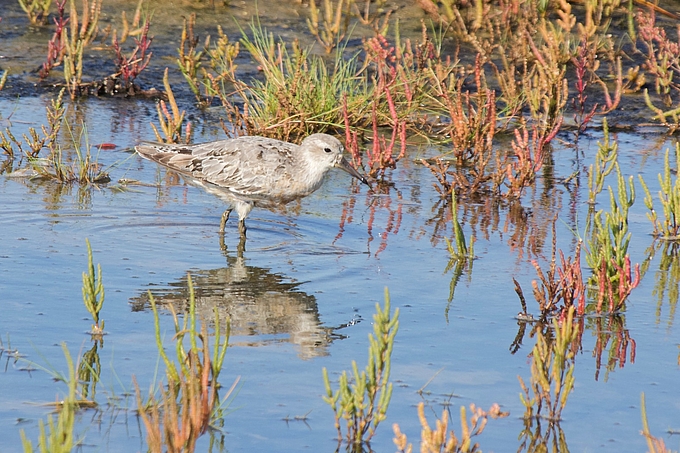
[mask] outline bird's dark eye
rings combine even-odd
[[[324,147],[324,151],[327,153],[331,153],[332,151],[330,148],[326,147],[325,149]]]

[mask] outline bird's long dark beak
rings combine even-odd
[[[368,186],[371,187],[371,186],[366,177],[362,175],[353,167],[350,164],[343,156],[336,165],[339,168],[345,171],[352,176],[356,178]]]

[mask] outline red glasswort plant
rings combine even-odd
[[[393,90],[396,94],[397,69],[394,63],[396,59],[394,55],[395,48],[389,45],[384,36],[380,35],[365,42],[368,59],[376,64],[375,84],[373,92],[372,120],[373,146],[366,153],[369,177],[384,177],[387,168],[396,168],[396,162],[404,157],[406,146],[406,120],[400,118],[396,107]],[[388,144],[384,137],[380,135],[378,130],[384,123],[378,112],[378,106],[383,101],[387,103],[389,117],[385,120],[393,130]],[[395,158],[393,151],[398,137],[401,144],[400,154]],[[409,91],[405,90],[408,98]]]
[[[116,73],[123,77],[124,84],[123,89],[127,91],[131,90],[134,81],[139,75],[148,65],[153,53],[148,51],[153,38],[148,36],[150,22],[148,18],[144,24],[140,38],[134,38],[136,46],[130,55],[126,56],[123,52],[116,36],[114,34],[112,45],[116,55],[115,60],[116,66],[118,70]]]
[[[346,92],[343,96],[343,115],[345,130],[345,147],[352,157],[352,162],[355,168],[363,168],[361,154],[359,150],[358,139],[358,133],[351,129],[347,104],[347,96]]]
[[[45,79],[53,68],[61,64],[65,50],[64,36],[63,33],[64,29],[69,22],[69,18],[64,18],[65,6],[66,0],[62,0],[61,2],[57,2],[57,17],[53,18],[56,28],[53,36],[48,43],[47,59],[42,65],[39,71],[39,76],[41,80]]]
[[[598,293],[597,314],[601,313],[603,305],[606,299],[608,306],[608,311],[611,313],[618,311],[624,306],[625,301],[630,294],[632,290],[638,286],[640,279],[640,267],[639,263],[635,265],[633,278],[630,258],[626,254],[622,267],[617,263],[615,258],[612,258],[611,264],[616,270],[616,279],[609,275],[607,264],[603,256],[601,264],[597,272],[597,279],[599,284]],[[613,280],[618,280],[615,287]]]
[[[506,165],[506,184],[509,190],[504,195],[509,198],[520,198],[523,192],[525,187],[533,183],[537,172],[541,169],[547,152],[547,146],[550,142],[557,135],[562,123],[562,118],[561,116],[549,132],[535,124],[534,124],[531,135],[531,139],[524,123],[519,128],[514,131],[515,135],[515,139],[512,144],[512,147],[515,159]]]
[[[433,72],[435,94],[440,100],[451,121],[444,132],[451,138],[453,151],[458,166],[486,155],[491,151],[497,123],[496,98],[496,92],[487,88],[482,65],[482,55],[477,54],[474,68],[475,94],[463,89],[464,78],[452,78],[450,73],[440,66],[437,70]]]
[[[586,101],[588,97],[585,92],[589,84],[587,69],[593,65],[592,58],[592,54],[588,48],[588,42],[586,38],[582,37],[577,55],[570,60],[574,66],[576,78],[575,84],[576,92],[576,97],[572,100],[575,112],[574,119],[577,127],[576,138],[585,131],[588,124],[595,115],[598,105],[596,102],[589,111],[586,111]]]

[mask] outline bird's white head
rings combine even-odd
[[[334,137],[327,134],[317,133],[309,136],[304,139],[300,146],[308,159],[309,165],[325,173],[330,169],[334,167],[340,168],[369,186],[366,178],[350,165],[343,156],[344,147],[340,141]]]

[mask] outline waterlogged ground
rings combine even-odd
[[[530,380],[530,353],[535,341],[515,318],[521,307],[511,278],[522,284],[531,313],[539,311],[530,293],[534,258],[545,267],[551,255],[551,219],[559,213],[556,225],[557,247],[572,255],[578,235],[584,236],[588,179],[583,174],[565,184],[563,179],[592,164],[601,133],[595,128],[572,148],[572,133],[564,132],[554,144],[553,163],[517,206],[495,206],[484,200],[458,206],[466,237],[476,236],[474,267],[458,278],[447,267],[449,257],[444,238],[451,238],[450,211],[433,188],[434,177],[417,160],[446,150],[414,144],[389,178],[392,186],[375,193],[357,185],[345,173],[335,173],[321,190],[284,212],[252,211],[245,252],[239,254],[236,221],[228,224],[223,248],[217,232],[223,203],[131,152],[130,146],[153,136],[149,123],[156,121],[153,101],[93,98],[69,107],[67,115],[72,124],[85,124],[90,143],[116,145],[100,151],[98,161],[108,168],[113,182],[87,189],[13,176],[8,168],[0,176],[0,336],[4,350],[0,356],[0,452],[21,451],[20,431],[37,440],[39,423],[52,411],[47,404],[63,397],[65,385],[53,380],[54,373],[67,373],[61,346],[64,342],[74,356],[88,352],[101,363],[101,380],[88,390],[100,407],[79,412],[77,432],[85,451],[145,452],[144,429],[136,415],[132,375],[144,391],[163,377],[147,295],[150,290],[162,306],[161,326],[168,346],[174,333],[168,306],[183,307],[187,299],[187,273],[193,275],[199,313],[231,316],[232,336],[220,382],[227,388],[239,377],[239,386],[226,407],[222,431],[203,436],[196,451],[269,451],[336,451],[333,413],[323,401],[322,368],[327,367],[333,380],[355,360],[364,367],[375,306],[389,287],[393,307],[400,309],[400,324],[392,360],[393,394],[388,414],[371,445],[375,452],[394,451],[391,425],[398,422],[417,450],[421,431],[415,406],[423,400],[431,425],[445,406],[451,408],[452,428],[459,432],[459,406],[474,403],[484,409],[497,402],[510,416],[491,421],[478,441],[484,451],[517,451],[524,426],[517,376]],[[643,264],[645,274],[618,319],[588,317],[576,363],[576,383],[559,426],[570,451],[647,451],[642,429],[640,394],[645,392],[650,429],[675,451],[680,447],[679,437],[669,434],[680,428],[680,398],[677,391],[680,333],[676,325],[677,254],[664,257],[665,243],[654,242],[636,175],[641,174],[655,194],[666,148],[676,146],[657,129],[615,134],[623,173],[635,176],[638,196],[630,214],[631,262]],[[107,297],[101,314],[107,331],[103,346],[94,348],[87,333],[92,323],[82,303],[81,277],[87,266],[86,238],[92,243],[95,263],[101,263]],[[0,127],[12,126],[15,136],[43,123],[49,96],[0,97]],[[204,116],[195,111],[196,142],[224,137],[214,120],[217,111]],[[598,208],[609,209],[606,191],[598,199]],[[141,184],[119,184],[122,178]]]

